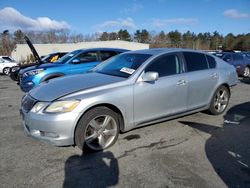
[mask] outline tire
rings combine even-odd
[[[9,75],[10,71],[10,68],[9,67],[5,67],[3,70],[3,72],[5,75]]]
[[[220,86],[216,91],[213,96],[211,103],[210,102],[209,112],[214,115],[218,115],[223,113],[226,109],[227,108],[230,96],[230,94],[228,88],[224,86]]]
[[[250,68],[247,66],[246,66],[243,73],[243,77],[249,77],[250,75]]]
[[[81,150],[86,151],[100,151],[106,149],[111,146],[117,141],[119,133],[119,115],[110,109],[106,107],[97,107],[92,109],[82,116],[77,125],[75,132],[75,143]]]

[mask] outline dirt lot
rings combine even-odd
[[[78,148],[70,147],[55,147],[38,141],[24,135],[19,112],[20,101],[23,94],[15,83],[6,76],[0,76],[0,187],[107,187],[229,187],[250,187],[250,81],[240,82],[233,90],[228,110],[224,115],[213,116],[202,113],[198,113],[169,121],[134,130],[120,135],[117,143],[111,148],[103,152],[88,154],[82,154]]]

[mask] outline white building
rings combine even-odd
[[[104,41],[86,42],[74,43],[54,44],[34,44],[34,46],[40,56],[55,52],[69,52],[77,49],[88,48],[104,47],[119,48],[131,50],[147,49],[149,48],[149,44],[147,44],[132,42],[118,40],[114,40],[112,41]],[[28,55],[32,53],[30,49],[27,44],[17,44],[16,49],[12,52],[11,56],[17,61],[19,61],[25,59]]]

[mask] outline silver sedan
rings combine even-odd
[[[88,149],[96,151],[106,149],[115,143],[120,132],[128,131],[134,128],[177,117],[200,111],[207,110],[212,114],[217,115],[224,112],[228,104],[230,96],[230,90],[237,82],[237,75],[234,67],[230,65],[218,58],[202,52],[184,49],[152,49],[127,52],[114,57],[100,64],[89,73],[76,75],[54,79],[40,85],[29,92],[22,100],[21,112],[23,119],[24,129],[26,133],[34,138],[59,146],[66,145],[76,145],[83,150]]]

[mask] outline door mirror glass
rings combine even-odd
[[[157,72],[145,72],[142,76],[142,81],[146,82],[150,82],[158,80],[159,76],[159,73]]]

